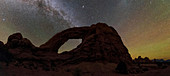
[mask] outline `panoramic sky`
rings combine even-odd
[[[0,0],[0,41],[7,42],[8,36],[14,33],[19,32],[23,34],[23,36],[31,40],[34,45],[38,46],[44,43],[57,33],[65,29],[73,27],[89,26],[96,23],[101,22],[107,23],[108,25],[112,26],[117,30],[123,41],[125,45],[129,50],[130,53],[133,58],[139,56],[145,57],[146,56],[152,58],[150,59],[157,58],[170,59],[170,0]],[[61,47],[60,52],[67,50],[70,50],[76,47],[82,40],[70,40]]]

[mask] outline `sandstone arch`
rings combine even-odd
[[[42,49],[46,49],[46,50],[58,52],[58,49],[69,39],[82,39],[82,43],[79,45],[74,49],[66,53],[62,53],[58,55],[59,59],[70,60],[66,63],[71,63],[78,60],[87,61],[97,61],[99,60],[112,62],[119,63],[119,61],[124,61],[130,63],[132,63],[132,59],[129,53],[128,54],[128,50],[124,45],[120,37],[114,28],[107,25],[108,24],[102,23],[93,24],[93,25],[89,27],[76,27],[65,30],[59,33],[54,36],[48,41],[44,44],[39,47]],[[73,59],[70,59],[71,58]]]
[[[73,27],[75,28],[71,28],[63,31],[59,33],[52,37],[49,41],[44,44],[40,46],[40,48],[45,49],[47,49],[51,51],[55,51],[58,52],[58,50],[64,43],[70,39],[82,39],[83,40],[85,36],[86,32],[87,33],[89,29],[89,27]]]

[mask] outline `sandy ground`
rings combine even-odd
[[[74,75],[79,73],[80,75],[81,76],[170,76],[170,65],[169,67],[165,69],[151,70],[148,71],[143,73],[137,74],[131,74],[125,75],[116,73],[114,69],[112,69],[116,67],[116,64],[111,63],[107,64],[97,63],[90,64],[92,63],[81,63],[81,64],[70,66],[65,66],[61,68],[58,69],[60,70],[52,71],[45,71],[40,69],[36,70],[32,70],[26,69],[22,67],[16,67],[12,65],[11,65],[8,67],[4,66],[0,66],[0,76],[77,76],[79,75]]]
[[[170,65],[169,67],[165,69],[151,70],[141,74],[135,76],[170,76]]]

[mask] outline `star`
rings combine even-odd
[[[150,1],[150,4],[152,4],[152,1]]]
[[[7,19],[3,18],[2,21],[5,21]]]
[[[83,8],[85,8],[84,4],[82,7]]]

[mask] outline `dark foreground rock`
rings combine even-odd
[[[9,52],[7,48],[4,44],[4,43],[0,41],[0,62],[4,62],[9,63],[11,60],[12,62],[12,57],[13,55]]]

